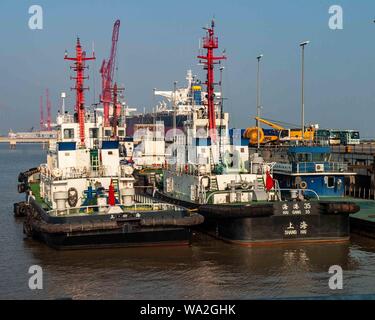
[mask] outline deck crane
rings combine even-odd
[[[302,129],[292,129],[284,127],[276,123],[280,121],[278,121],[263,119],[259,117],[255,117],[255,121],[256,120],[264,124],[269,126],[275,130],[271,134],[267,134],[262,128],[259,128],[259,142],[262,144],[277,142],[304,141],[313,141],[315,133],[315,127],[313,126],[308,127],[305,131],[302,139]],[[251,128],[247,128],[244,133],[244,138],[249,139],[250,144],[253,145],[257,144],[258,140],[258,127],[253,127]]]
[[[113,27],[112,39],[112,43],[110,55],[108,61],[104,59],[101,67],[100,71],[102,78],[102,89],[101,100],[103,104],[104,114],[104,126],[110,126],[109,116],[109,112],[110,106],[112,99],[112,93],[111,95],[112,88],[112,84],[114,72],[115,64],[117,49],[117,45],[119,34],[120,20],[116,20]]]

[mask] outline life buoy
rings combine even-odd
[[[300,188],[303,189],[307,189],[308,185],[306,181],[301,181],[300,184]]]
[[[70,207],[75,207],[77,205],[78,201],[78,191],[74,188],[73,187],[68,189],[68,203]]]
[[[63,174],[62,170],[58,168],[54,168],[52,171],[53,176],[56,178],[61,178]]]
[[[248,190],[250,187],[250,183],[246,181],[243,181],[241,185],[241,188],[245,190]]]

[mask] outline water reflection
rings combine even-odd
[[[245,248],[233,246],[200,234],[195,235],[192,247],[166,248],[137,248],[76,251],[55,251],[38,242],[23,239],[22,221],[15,221],[12,215],[12,203],[21,199],[16,193],[17,176],[20,171],[36,165],[42,161],[44,157],[38,146],[21,146],[14,152],[4,151],[0,145],[0,169],[3,181],[0,185],[0,223],[3,227],[0,237],[0,298],[45,298],[49,299],[64,298],[84,299],[88,298],[113,299],[238,299],[296,297],[339,295],[368,294],[374,293],[375,283],[375,241],[353,236],[352,243],[338,244],[301,245],[258,248]],[[344,270],[344,290],[340,292],[332,292],[328,287],[328,268],[333,265],[340,265]],[[29,277],[28,268],[34,264],[42,265],[44,272],[44,291],[30,291],[27,285]]]
[[[229,245],[197,233],[192,247],[107,249],[103,250],[69,251],[55,251],[31,241],[25,242],[25,246],[31,251],[37,264],[43,266],[46,271],[49,295],[67,296],[75,298],[111,298],[115,297],[130,298],[200,298],[204,299],[215,298],[233,298],[272,297],[298,294],[300,289],[303,294],[314,293],[319,289],[320,279],[313,275],[324,275],[327,281],[329,266],[338,264],[345,270],[354,270],[358,266],[350,253],[350,244],[287,246],[260,248],[245,248]]]

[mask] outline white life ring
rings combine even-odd
[[[62,176],[62,170],[58,168],[54,168],[52,171],[52,175],[57,178],[63,177]]]

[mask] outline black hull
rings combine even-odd
[[[337,242],[344,242],[349,240],[350,236],[349,220],[347,216],[326,216],[312,215],[308,217],[305,216],[288,218],[277,216],[273,216],[262,218],[220,219],[206,219],[204,224],[201,227],[205,232],[217,238],[237,245],[250,247],[274,245],[292,243]],[[302,223],[306,223],[309,229],[307,234],[302,234],[300,227]],[[293,230],[297,233],[288,232],[288,227],[291,222],[295,228]]]
[[[203,217],[197,214],[192,216],[185,211],[169,212],[154,212],[152,217],[145,215],[140,218],[124,218],[120,216],[114,218],[109,215],[77,216],[67,217],[51,217],[43,210],[37,202],[31,199],[24,225],[24,230],[25,234],[35,239],[45,243],[52,248],[62,250],[104,248],[132,247],[173,246],[186,246],[191,244],[191,235],[192,237],[191,225],[197,224],[203,222]]]
[[[164,229],[140,230],[137,232],[128,233],[120,232],[107,232],[101,231],[96,233],[70,234],[66,233],[60,234],[53,234],[37,232],[33,233],[33,238],[43,242],[52,248],[59,250],[74,250],[87,249],[110,248],[144,247],[165,246],[187,246],[191,244],[191,230],[186,228]]]
[[[259,246],[289,243],[339,242],[349,241],[350,231],[349,214],[357,212],[360,208],[353,203],[343,202],[334,202],[319,201],[317,202],[303,202],[257,203],[245,205],[201,205],[190,203],[190,207],[195,207],[205,219],[204,223],[197,228],[210,235],[231,243],[243,246]],[[159,193],[160,197],[165,201],[186,206],[186,202],[175,199]],[[293,210],[296,204],[300,208]]]
[[[366,220],[355,217],[351,217],[350,220],[351,232],[355,234],[357,234],[361,236],[370,238],[375,239],[375,223],[371,221]]]

